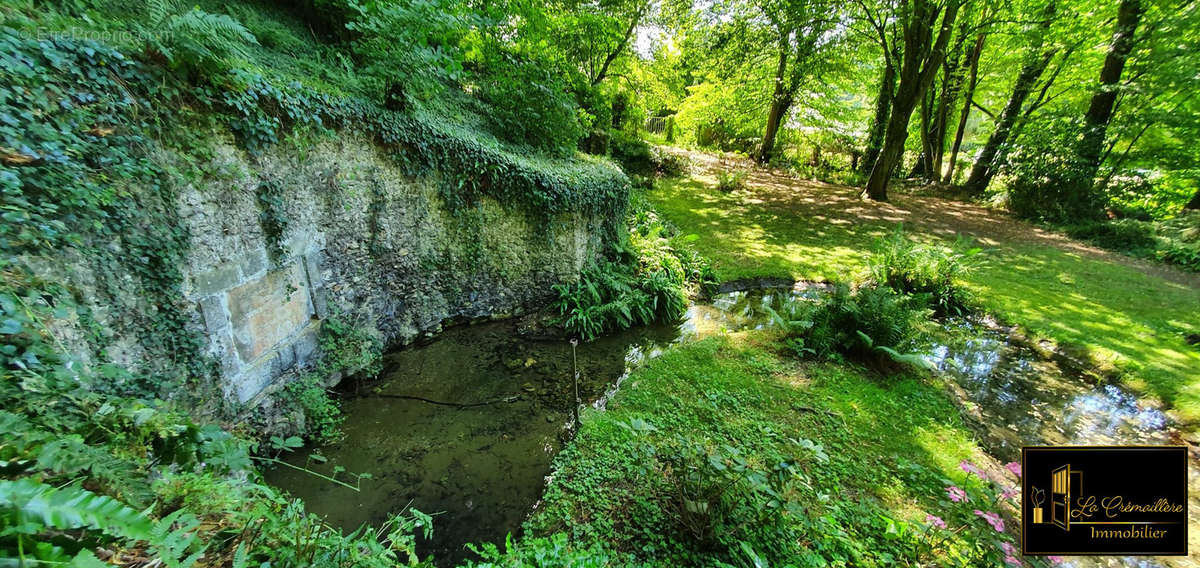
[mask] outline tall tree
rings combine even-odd
[[[1045,47],[1047,35],[1055,18],[1057,8],[1054,0],[1050,0],[1043,9],[1040,20],[1032,33],[1031,44],[1025,62],[1016,78],[1013,89],[1004,108],[999,115],[995,128],[989,137],[973,166],[969,177],[964,186],[967,191],[974,194],[981,194],[987,187],[1003,161],[1000,157],[1006,145],[1010,143],[1014,128],[1021,117],[1025,116],[1024,111],[1026,100],[1036,87],[1039,80],[1057,51],[1057,47],[1052,42],[1050,47]]]
[[[961,147],[969,117],[974,95],[978,82],[978,65],[985,45],[986,33],[980,32],[975,36],[974,46],[968,54],[965,65],[967,72],[966,90],[963,95],[963,103],[951,148],[949,161],[942,182],[948,186],[953,181],[957,158]]]
[[[903,45],[902,62],[899,71],[899,82],[881,151],[873,166],[863,196],[875,200],[886,201],[888,179],[902,157],[912,112],[921,100],[941,66],[959,9],[966,0],[901,0],[900,9],[891,16],[898,20],[902,31]],[[873,18],[876,29],[882,31],[886,25],[885,20]]]
[[[822,0],[758,0],[755,5],[761,17],[765,19],[773,33],[776,53],[775,70],[771,97],[768,107],[766,126],[755,159],[762,164],[769,162],[774,152],[778,133],[783,124],[814,58],[822,46],[830,40],[827,33],[837,21],[837,12],[831,13],[833,7]]]
[[[1101,71],[1099,86],[1093,95],[1084,119],[1083,131],[1076,151],[1079,162],[1079,170],[1073,174],[1072,188],[1079,197],[1092,192],[1092,185],[1100,164],[1105,145],[1107,130],[1119,92],[1118,86],[1127,60],[1134,46],[1134,38],[1143,10],[1140,0],[1122,0],[1119,6],[1117,19],[1111,43]]]
[[[898,59],[898,52],[888,57],[885,51],[885,62],[874,107],[874,111],[863,159],[860,165],[863,174],[869,174],[881,150],[893,99],[895,95],[896,68],[893,62]]]

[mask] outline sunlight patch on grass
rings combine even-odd
[[[983,235],[977,242],[996,244],[985,249],[982,265],[969,278],[968,285],[986,311],[1059,342],[1079,347],[1092,362],[1122,375],[1121,381],[1169,404],[1183,421],[1200,425],[1200,348],[1186,344],[1185,337],[1188,333],[1200,333],[1200,290],[1151,276],[1130,267],[1089,258],[1048,245],[1019,242]],[[721,280],[774,276],[819,280],[852,279],[865,273],[866,259],[876,239],[894,229],[896,216],[886,207],[868,210],[854,223],[832,223],[832,219],[846,220],[847,211],[857,211],[860,206],[831,191],[824,209],[815,190],[783,192],[769,188],[724,194],[701,179],[665,180],[650,196],[661,213],[685,233],[697,233],[696,248],[711,259]],[[948,242],[956,235],[941,229],[917,230],[906,224],[909,237],[925,242]],[[994,224],[1018,223],[998,216]]]

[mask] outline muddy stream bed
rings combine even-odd
[[[399,349],[385,355],[382,377],[357,393],[347,392],[342,403],[344,440],[314,450],[329,461],[315,464],[304,450],[284,458],[290,463],[329,475],[336,466],[348,472],[371,473],[356,492],[295,469],[278,467],[267,472],[268,481],[304,500],[308,509],[348,532],[364,523],[379,524],[408,505],[435,515],[433,539],[418,541],[420,556],[434,555],[439,565],[453,565],[474,555],[464,548],[465,543],[490,541],[502,544],[507,533],[514,534],[539,500],[554,456],[562,447],[571,423],[572,367],[578,365],[580,397],[588,404],[601,407],[631,369],[674,343],[718,333],[771,326],[765,307],[779,308],[784,302],[817,297],[822,286],[760,281],[755,289],[720,293],[707,302],[691,306],[679,324],[642,327],[577,346],[575,359],[568,341],[528,339],[517,333],[515,322],[496,322],[450,328],[428,344]],[[1004,329],[986,323],[950,320],[923,351],[956,392],[983,449],[1002,462],[1019,460],[1022,444],[1181,444],[1170,417],[1118,386],[1098,383],[1010,339]],[[1069,566],[1200,566],[1192,557],[1068,559]],[[1200,551],[1200,469],[1194,449],[1189,460],[1189,539],[1192,552]],[[467,404],[502,401],[462,408],[427,401]]]

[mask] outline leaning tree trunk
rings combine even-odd
[[[974,93],[978,83],[978,64],[984,47],[986,34],[980,33],[977,37],[974,47],[970,53],[966,65],[969,69],[969,78],[963,98],[963,105],[960,115],[954,141],[952,145],[948,167],[943,180],[944,185],[952,184],[958,154],[964,137]]]
[[[908,134],[908,126],[913,110],[928,88],[941,64],[960,4],[954,0],[949,0],[936,39],[930,45],[939,10],[923,2],[915,2],[913,18],[918,20],[907,25],[904,34],[905,38],[904,59],[899,75],[899,85],[884,140],[884,145],[873,167],[863,193],[864,197],[879,201],[887,201],[887,184],[893,170],[900,161]]]
[[[775,84],[767,119],[766,127],[760,148],[756,157],[756,161],[761,164],[767,164],[772,156],[778,132],[785,116],[792,103],[792,98],[785,85],[785,75],[788,57],[788,48],[786,43],[780,46],[780,50],[775,77]]]
[[[1044,17],[1032,42],[1030,58],[1019,72],[1009,99],[999,116],[995,128],[974,164],[969,177],[964,187],[967,192],[978,195],[983,193],[998,170],[1003,164],[1006,148],[1012,141],[1013,128],[1021,117],[1024,104],[1052,59],[1056,50],[1052,47],[1039,54],[1045,40],[1045,36],[1051,25],[1057,7],[1052,0],[1046,7],[1043,13]]]
[[[961,18],[959,29],[951,55],[943,65],[943,86],[941,90],[933,123],[933,153],[928,176],[931,182],[940,181],[946,147],[945,141],[948,130],[949,117],[952,108],[959,96],[965,77],[964,69],[960,65],[965,55],[967,30],[970,18]]]
[[[1118,10],[1118,17],[1111,44],[1100,75],[1100,86],[1093,96],[1084,118],[1084,132],[1077,147],[1080,169],[1075,178],[1073,188],[1077,197],[1086,197],[1092,192],[1092,183],[1099,168],[1108,127],[1118,94],[1117,88],[1126,62],[1133,48],[1134,36],[1143,11],[1140,0],[1122,0]]]
[[[863,158],[860,164],[864,174],[870,174],[870,169],[877,159],[883,144],[884,136],[891,109],[895,88],[896,71],[894,65],[886,63],[880,85],[878,97],[876,101],[873,121],[868,134],[867,143]]]

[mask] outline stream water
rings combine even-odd
[[[367,393],[348,394],[342,405],[346,418],[343,441],[317,449],[329,462],[316,465],[303,453],[290,456],[288,462],[328,474],[334,466],[372,474],[357,493],[300,471],[279,467],[267,473],[269,481],[303,499],[309,509],[348,531],[364,523],[378,524],[407,505],[435,514],[433,540],[419,542],[421,556],[434,555],[440,565],[451,565],[471,555],[463,543],[487,541],[501,543],[507,533],[515,533],[543,492],[545,478],[571,421],[572,347],[564,341],[538,341],[521,338],[510,321],[448,329],[430,344],[393,351],[385,357],[384,378]],[[1181,444],[1170,417],[1120,387],[1088,380],[1040,357],[1033,349],[1009,342],[1003,330],[967,321],[949,321],[925,352],[958,393],[983,449],[1001,461],[1019,460],[1022,444]],[[765,307],[780,308],[785,302],[814,298],[825,289],[819,285],[759,283],[756,289],[718,293],[709,303],[692,305],[678,325],[643,327],[577,346],[581,399],[601,407],[632,368],[675,342],[726,332],[771,326]],[[1071,566],[1200,566],[1194,558],[1144,558],[1068,559]],[[1190,550],[1200,550],[1200,468],[1193,452],[1189,470]],[[463,404],[500,400],[504,402],[461,409],[395,395]]]

